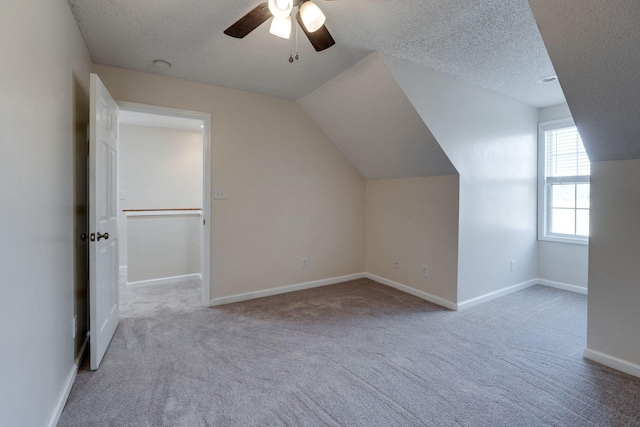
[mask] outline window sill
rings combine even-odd
[[[589,246],[589,240],[587,239],[571,238],[567,237],[545,236],[539,236],[538,239],[540,241],[548,241],[557,243],[572,244],[576,245]]]

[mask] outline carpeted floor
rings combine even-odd
[[[581,355],[586,341],[586,296],[537,286],[461,312],[452,312],[387,287],[366,279],[215,308],[199,307],[200,293],[198,283],[122,290],[121,322],[99,370],[91,373],[85,365],[79,372],[58,426],[547,426],[640,426],[640,380],[584,360]]]

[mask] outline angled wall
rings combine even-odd
[[[359,62],[308,95],[298,100],[299,104],[366,179],[385,179],[456,174],[455,169],[435,139],[377,53],[372,53]]]
[[[458,304],[537,278],[536,223],[536,176],[537,110],[532,107],[424,68],[383,54],[381,58],[460,175],[459,190],[458,282],[457,299]],[[510,260],[515,260],[515,271],[510,271]]]
[[[433,296],[432,300],[443,300],[450,306],[455,306],[457,290],[458,228],[458,175],[452,164],[378,54],[372,53],[362,60],[313,92],[297,101],[366,179],[366,271],[379,277],[414,289]],[[420,275],[423,263],[428,269],[428,277]]]
[[[637,27],[640,17],[640,2],[633,0],[604,1],[600,0],[559,0],[551,2],[544,0],[528,0],[563,90],[591,161],[640,159],[640,105],[638,101],[640,92],[640,51],[640,32]]]
[[[637,327],[640,322],[640,268],[637,261],[640,257],[640,224],[637,219],[640,208],[640,97],[640,32],[637,27],[640,20],[640,3],[633,1],[559,0],[554,2],[528,0],[592,163],[589,269],[588,339],[585,356],[618,369],[640,376],[640,333]]]

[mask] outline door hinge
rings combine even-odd
[[[206,225],[206,221],[207,220],[203,219],[203,225]]]

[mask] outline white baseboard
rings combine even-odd
[[[68,376],[64,386],[62,390],[53,412],[46,427],[55,427],[57,424],[67,401],[69,395],[77,374],[78,366],[74,363]]]
[[[583,357],[593,361],[636,377],[640,377],[640,365],[603,353],[586,348],[583,353]]]
[[[185,275],[175,276],[156,279],[146,280],[126,283],[126,288],[149,286],[164,285],[171,284],[175,284],[185,280],[193,279],[197,279],[202,280],[202,276],[199,274],[189,274]]]
[[[349,275],[297,284],[269,289],[260,291],[250,292],[223,297],[211,299],[210,304],[211,307],[254,299],[277,295],[285,293],[308,289],[335,284],[352,280],[366,278],[365,273],[357,273]]]
[[[64,387],[48,423],[46,427],[56,427],[67,400],[77,375],[78,369],[86,353],[89,338],[89,334],[87,333],[79,352],[74,362],[74,364],[68,376]]]
[[[423,291],[418,290],[371,273],[365,273],[366,277],[372,280],[391,287],[441,306],[454,311],[458,309],[458,305],[455,303],[428,293]]]
[[[458,303],[453,302],[371,273],[358,273],[350,275],[273,288],[260,291],[250,292],[212,299],[210,301],[210,307],[217,306],[275,295],[329,285],[362,278],[367,278],[415,296],[454,311],[465,309],[519,291],[538,284],[583,294],[587,294],[587,288],[541,279],[533,279],[492,292]],[[127,283],[127,287],[160,284],[183,280],[188,276],[179,276],[175,278],[170,278],[139,282]]]
[[[585,287],[584,287],[557,282],[544,279],[537,279],[538,284],[559,289],[577,293],[587,295],[589,290]]]
[[[466,309],[474,306],[479,304],[487,302],[497,298],[511,294],[535,285],[539,282],[537,279],[533,279],[517,284],[492,292],[470,299],[457,303],[458,310]]]

